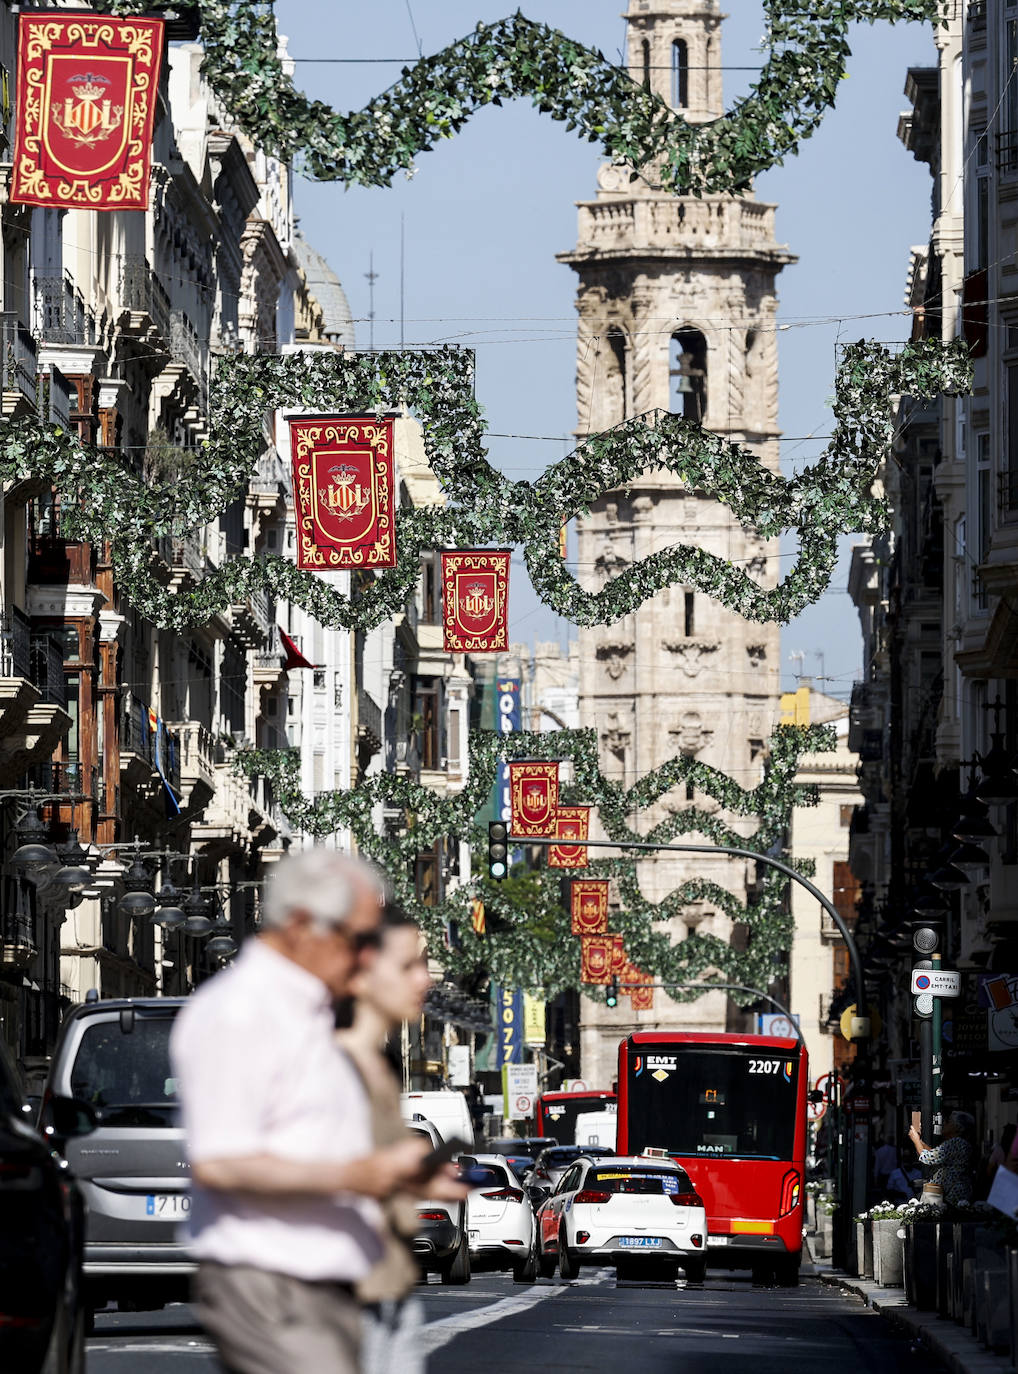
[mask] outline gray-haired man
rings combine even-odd
[[[359,1318],[352,1287],[381,1256],[377,1201],[399,1188],[421,1184],[426,1142],[411,1140],[373,1151],[368,1103],[358,1076],[335,1043],[333,1003],[377,944],[382,890],[373,869],[351,857],[318,848],[284,859],[268,882],[262,935],[246,943],[234,965],[201,988],[177,1018],[171,1046],[192,1170],[191,1248],[200,1263],[195,1288],[196,1308],[230,1374],[291,1374],[302,1370],[352,1374],[358,1366]],[[460,1186],[445,1178],[428,1182],[429,1196],[437,1188],[462,1197]]]

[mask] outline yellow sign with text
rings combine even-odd
[[[546,1005],[541,997],[524,994],[524,1044],[528,1046],[544,1046],[546,1042]]]

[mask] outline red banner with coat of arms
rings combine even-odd
[[[583,936],[581,943],[581,968],[580,981],[585,984],[606,985],[611,982],[614,949],[613,944],[614,937],[610,935]]]
[[[508,763],[511,816],[511,832],[513,836],[544,837],[554,834],[559,798],[559,762],[524,761]]]
[[[508,591],[511,550],[459,550],[442,553],[443,617],[443,648],[450,652],[500,652],[508,649]]]
[[[556,839],[563,841],[579,841],[588,839],[590,806],[560,806],[556,814],[554,833]],[[549,868],[578,869],[588,867],[588,851],[586,845],[575,843],[562,843],[549,846],[547,863]]]
[[[356,568],[383,569],[396,567],[393,423],[390,419],[322,417],[293,417],[289,419],[297,532],[297,567],[319,571]]]
[[[571,882],[571,929],[573,935],[584,936],[607,933],[609,894],[609,880],[584,879]]]
[[[152,137],[163,48],[164,20],[151,18],[117,18],[81,13],[52,11],[19,15],[19,50],[17,84],[17,116],[10,200],[58,209],[143,210],[148,208]]]
[[[653,976],[631,963],[626,963],[620,975],[621,992],[630,997],[633,1010],[651,1010],[654,1005],[654,997]]]

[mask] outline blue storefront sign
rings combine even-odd
[[[494,1061],[491,1067],[497,1070],[505,1066],[524,1063],[524,1001],[522,991],[492,985],[493,1017],[496,1029],[496,1041]]]

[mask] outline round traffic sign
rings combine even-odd
[[[807,1112],[808,1120],[814,1123],[820,1121],[826,1113],[827,1105],[827,1101],[815,1102],[807,1101]]]
[[[915,979],[916,990],[921,992],[930,988],[931,984],[931,978],[926,974],[918,974]]]
[[[533,1100],[531,1096],[527,1095],[518,1095],[515,1100],[515,1105],[517,1113],[524,1117],[528,1117],[532,1114],[533,1108]]]

